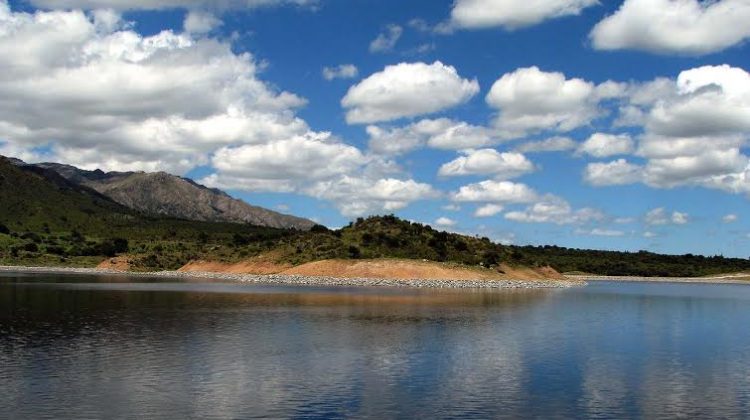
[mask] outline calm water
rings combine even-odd
[[[561,291],[432,291],[342,288],[305,288],[230,284],[130,282],[124,277],[25,275],[0,275],[0,418],[157,418],[340,417],[413,418],[458,417],[567,418],[679,417],[748,418],[750,414],[750,286],[723,285],[595,283],[588,287]]]

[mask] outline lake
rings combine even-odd
[[[343,417],[398,418],[572,418],[677,417],[750,418],[750,286],[733,285],[592,282],[589,286],[562,290],[432,290],[368,288],[325,288],[186,282],[178,283],[120,276],[0,274],[0,418],[339,418]]]

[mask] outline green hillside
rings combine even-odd
[[[292,231],[259,227],[243,224],[199,222],[168,218],[149,217],[126,208],[90,189],[71,183],[53,171],[30,166],[15,166],[10,160],[0,157],[0,264],[30,264],[87,266],[94,265],[107,257],[123,253],[134,253],[142,269],[177,268],[193,258],[200,256],[215,258],[236,258],[275,246],[275,239],[296,233]],[[254,239],[258,250],[239,250],[222,244],[232,244],[235,235]]]
[[[167,218],[149,217],[126,208],[90,189],[72,184],[54,172],[35,167],[16,165],[0,157],[0,264],[29,265],[93,266],[108,257],[126,253],[134,268],[141,270],[177,269],[191,260],[200,259],[222,262],[236,262],[258,255],[270,255],[279,262],[297,264],[324,259],[400,258],[450,262],[493,269],[502,263],[525,266],[551,266],[562,273],[574,271],[607,275],[666,276],[697,276],[750,270],[750,260],[737,258],[661,255],[643,251],[634,253],[571,249],[554,246],[506,246],[494,243],[488,239],[443,232],[422,224],[405,221],[392,216],[380,216],[360,219],[335,232],[318,225],[308,232],[259,227],[243,224],[199,222]]]

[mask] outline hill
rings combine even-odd
[[[296,230],[278,229],[233,223],[205,222],[147,215],[121,205],[93,189],[73,182],[54,171],[41,167],[18,164],[0,156],[0,264],[28,264],[90,266],[98,264],[103,258],[121,253],[135,253],[144,256],[141,267],[147,269],[181,266],[193,256],[205,255],[214,258],[223,258],[221,244],[230,243],[235,235],[262,241],[296,234]],[[271,248],[272,243],[262,249]]]
[[[107,258],[120,255],[124,265],[134,270],[179,269],[187,265],[214,264],[223,267],[268,267],[269,273],[281,266],[286,270],[301,266],[322,268],[312,262],[329,261],[325,267],[335,266],[337,261],[415,260],[453,264],[499,274],[521,268],[543,271],[547,265],[560,272],[583,272],[604,275],[657,276],[701,276],[750,270],[750,260],[717,256],[677,255],[661,255],[643,251],[634,253],[571,249],[554,246],[509,246],[493,243],[490,239],[449,233],[389,216],[361,218],[338,230],[330,230],[322,226],[314,226],[308,231],[281,229],[233,223],[198,221],[153,216],[133,210],[86,186],[75,182],[48,168],[16,164],[0,157],[0,264],[33,265],[95,266]],[[369,269],[367,264],[356,264],[362,270]]]
[[[311,228],[315,223],[306,219],[283,214],[250,204],[232,197],[220,190],[208,188],[189,179],[176,176],[163,172],[150,173],[140,172],[104,172],[100,170],[89,171],[80,169],[73,166],[54,163],[41,163],[34,166],[54,171],[73,183],[90,188],[129,208],[151,216],[164,216],[196,221],[242,223],[284,229],[292,228],[303,230]]]

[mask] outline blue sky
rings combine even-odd
[[[703,4],[693,0],[635,0],[598,2],[594,0],[412,0],[406,1],[344,0],[144,0],[136,3],[119,0],[37,0],[0,2],[0,48],[6,68],[0,87],[0,154],[16,155],[30,161],[50,160],[111,170],[165,170],[225,189],[248,202],[306,217],[336,228],[361,215],[390,213],[450,230],[518,244],[554,244],[573,247],[750,256],[750,171],[747,142],[750,129],[749,29],[750,5],[746,0],[724,0]],[[553,138],[556,150],[534,151],[534,144]],[[333,73],[341,66],[348,66],[338,77],[323,77],[326,67]]]

